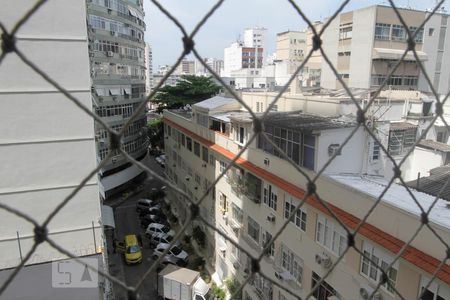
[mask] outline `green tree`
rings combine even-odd
[[[161,111],[166,108],[171,109],[180,108],[188,104],[192,105],[196,103],[209,98],[217,94],[222,88],[213,82],[212,77],[189,75],[183,75],[175,86],[169,86],[167,85],[160,89],[152,100],[152,102],[159,104],[158,110]]]
[[[155,147],[159,147],[160,149],[164,149],[164,142],[163,123],[161,118],[155,118],[157,119],[153,119],[148,122],[148,128],[147,133],[150,143],[153,148]]]

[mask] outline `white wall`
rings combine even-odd
[[[2,167],[0,171],[0,202],[30,215],[39,222],[43,221],[76,187],[95,167],[94,123],[92,119],[22,62],[13,53],[6,56],[0,67],[0,163]],[[86,5],[84,0],[62,0],[46,3],[22,26],[17,35],[17,45],[27,57],[80,101],[86,108],[91,109],[90,82],[86,20]],[[58,242],[64,248],[79,255],[86,255],[96,253],[95,242],[97,246],[103,245],[99,227],[100,211],[97,181],[95,176],[88,180],[88,184],[71,199],[68,205],[59,212],[49,225],[50,237]],[[3,254],[0,260],[0,268],[12,267],[20,261],[16,237],[17,231],[21,237],[22,253],[26,253],[31,245],[33,232],[32,226],[20,218],[0,209],[0,250]],[[0,14],[0,18],[7,28],[11,29],[13,25],[35,2],[30,0],[20,2],[8,1],[4,2]],[[41,245],[28,263],[39,263],[63,257],[60,253],[46,245]],[[96,228],[96,241],[94,242],[92,222]]]
[[[360,173],[362,170],[363,156],[364,158],[365,133],[361,127],[353,136],[344,147],[341,152],[341,155],[336,156],[334,160],[326,168],[325,173]],[[315,169],[320,170],[331,157],[328,153],[328,146],[332,144],[337,144],[341,145],[350,134],[354,128],[340,128],[338,129],[334,129],[321,131],[316,143],[316,164]]]
[[[350,69],[349,78],[349,86],[357,88],[369,88],[371,84],[371,71],[372,59],[371,61],[374,37],[376,10],[375,5],[364,9],[357,10],[353,12],[353,30],[351,44]]]
[[[337,64],[339,36],[339,18],[335,18],[324,32],[322,40],[323,41],[322,48],[332,64],[336,68]],[[321,79],[320,86],[327,89],[336,89],[336,77],[332,71],[332,70],[325,60],[326,59],[322,59],[321,68]]]
[[[437,167],[442,166],[445,162],[445,158],[442,152],[436,151],[430,149],[426,149],[421,147],[415,147],[415,148],[411,155],[412,156],[409,164],[402,168],[402,175],[405,181],[416,180],[419,172],[420,172],[420,177],[425,177],[430,175],[430,170]]]
[[[230,72],[236,70],[238,70],[242,68],[242,47],[237,43],[233,43],[228,47],[224,49],[224,66],[223,73],[220,75],[226,77],[230,76]]]

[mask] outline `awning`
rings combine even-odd
[[[200,276],[197,281],[194,284],[194,290],[196,294],[203,296],[207,294],[209,290],[209,287]]]
[[[373,51],[372,55],[372,59],[380,59],[395,60],[399,60],[403,55],[405,51],[405,50],[396,49],[378,48],[374,48]],[[422,51],[416,51],[418,55],[420,61],[424,61],[428,60],[428,57],[426,53]],[[413,61],[417,61],[414,55],[411,51],[406,54],[404,60]]]
[[[105,92],[103,88],[97,88],[96,91],[97,95],[100,96],[105,96]]]
[[[111,96],[120,95],[120,88],[111,88],[109,89],[110,93]]]
[[[131,88],[124,88],[123,91],[124,91],[124,95],[131,95]]]
[[[105,226],[112,227],[110,228],[115,228],[114,214],[113,211],[112,207],[106,205],[102,205],[101,207],[102,223]]]
[[[130,15],[135,16],[133,17],[139,18],[139,16],[137,12],[133,7],[129,6],[128,7],[128,8]]]

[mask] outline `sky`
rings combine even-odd
[[[244,29],[257,26],[268,28],[268,36],[269,54],[275,51],[276,34],[288,30],[301,30],[306,28],[305,23],[287,0],[226,0],[200,30],[194,38],[196,48],[202,57],[213,57],[223,59],[223,49],[239,38],[243,38]],[[145,41],[151,44],[153,52],[153,65],[156,70],[159,65],[173,65],[182,52],[183,47],[181,39],[182,35],[179,29],[149,0],[144,0],[145,19],[147,26]],[[212,0],[157,0],[172,14],[176,17],[189,33],[216,2]],[[296,0],[297,5],[301,7],[311,21],[319,21],[331,15],[343,1],[337,0]],[[436,4],[436,0],[397,0],[395,5],[423,10],[431,8]],[[388,4],[388,1],[378,0],[352,0],[343,10],[347,11],[377,4]]]

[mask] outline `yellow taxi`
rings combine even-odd
[[[140,263],[142,260],[142,255],[141,248],[138,242],[136,235],[132,234],[134,235],[126,235],[123,243],[119,242],[117,245],[117,250],[121,252],[124,252],[125,260],[126,264],[133,264]]]

